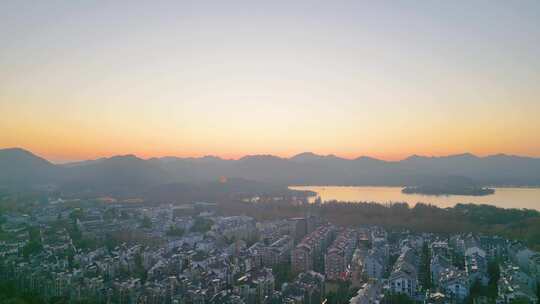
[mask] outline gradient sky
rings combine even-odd
[[[183,156],[217,155],[232,159],[247,154],[272,154],[288,156],[305,151],[349,157],[368,155],[385,159],[399,159],[411,154],[436,155],[470,152],[481,155],[500,153],[540,156],[540,1],[196,1],[68,1],[0,1],[0,147],[23,147],[56,162],[60,162],[131,153],[144,157],[171,155]]]

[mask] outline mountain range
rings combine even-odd
[[[524,157],[500,154],[484,157],[479,157],[468,153],[441,157],[428,157],[414,155],[400,161],[386,161],[363,156],[355,159],[346,159],[331,155],[319,155],[308,152],[299,154],[289,158],[283,158],[270,155],[249,155],[236,160],[229,160],[211,156],[196,158],[169,157],[142,159],[132,155],[125,155],[66,164],[54,164],[25,150],[17,148],[0,149],[0,189],[21,189],[39,186],[49,186],[64,191],[82,193],[116,194],[166,185],[183,184],[196,184],[217,182],[221,176],[229,179],[280,185],[362,185],[413,186],[440,179],[462,178],[481,186],[540,186],[540,158]]]

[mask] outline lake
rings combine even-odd
[[[406,202],[412,206],[418,202],[429,203],[441,207],[452,207],[458,203],[465,203],[488,204],[504,208],[523,208],[540,210],[540,188],[495,188],[495,194],[484,196],[464,196],[460,195],[440,196],[436,196],[416,194],[403,194],[400,187],[382,187],[360,186],[291,186],[290,189],[301,190],[308,190],[316,192],[323,202],[332,200],[345,201],[363,201],[383,203],[394,202]],[[311,197],[309,201],[313,202],[316,197]]]

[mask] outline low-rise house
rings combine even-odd
[[[529,262],[529,267],[528,267],[530,275],[538,282],[540,283],[540,254],[538,253],[536,253],[530,257]]]
[[[510,245],[509,250],[509,256],[512,261],[522,269],[526,271],[529,271],[529,262],[532,256],[536,254],[537,253],[533,251],[528,248],[523,244],[520,242],[515,242]]]
[[[373,250],[369,250],[367,254],[364,258],[362,262],[362,268],[363,273],[367,278],[372,279],[381,279],[386,269],[383,254],[379,251]]]
[[[441,273],[438,277],[438,285],[450,298],[458,301],[459,302],[463,301],[470,293],[469,284],[466,272],[455,269],[447,269]]]
[[[395,264],[390,275],[388,282],[389,282],[390,290],[394,293],[399,293],[407,295],[412,298],[416,295],[418,280],[418,271],[419,259],[416,253],[413,249],[405,247]]]
[[[265,268],[256,271],[252,271],[245,275],[241,277],[237,280],[237,285],[240,296],[246,304],[264,304],[265,298],[271,296],[274,290],[275,286],[275,282],[273,274],[271,269],[267,268]]]
[[[318,304],[322,303],[325,293],[325,280],[322,274],[312,271],[307,271],[299,274],[297,278],[291,284],[284,284],[283,291],[284,303],[305,304]]]
[[[498,283],[498,293],[497,304],[508,304],[517,299],[523,299],[532,304],[538,304],[538,299],[535,292],[536,284],[536,280],[529,276],[518,267],[509,263],[501,266],[501,276]]]
[[[284,264],[289,262],[291,257],[291,251],[293,247],[293,240],[291,236],[285,235],[265,248],[263,255],[263,264],[266,266],[274,266],[280,264]]]
[[[375,304],[379,302],[383,295],[382,292],[382,286],[380,282],[376,281],[374,281],[367,283],[363,284],[354,297],[350,299],[349,304]]]
[[[440,279],[440,275],[445,271],[450,270],[457,270],[452,264],[450,260],[444,255],[440,254],[436,254],[438,255],[433,255],[431,260],[430,263],[430,267],[432,283],[436,286],[438,285]]]
[[[469,236],[465,241],[466,248],[464,253],[465,261],[465,268],[471,285],[476,281],[480,282],[483,285],[487,285],[489,280],[487,273],[487,258],[486,253],[481,247],[477,238],[473,236]]]

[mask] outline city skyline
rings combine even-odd
[[[206,3],[185,1],[133,4],[121,1],[102,5],[57,1],[52,4],[12,2],[0,3],[0,18],[5,25],[0,30],[3,46],[0,53],[0,148],[21,147],[55,162],[66,162],[131,153],[141,157],[216,155],[225,158],[238,158],[245,155],[266,154],[288,157],[305,151],[351,158],[364,155],[386,160],[398,160],[414,154],[441,156],[468,152],[482,156],[500,153],[540,157],[540,86],[540,64],[536,57],[540,52],[540,3],[533,1],[514,2],[494,1],[430,3],[340,1],[336,3],[301,1],[297,3],[236,1],[226,3]]]

